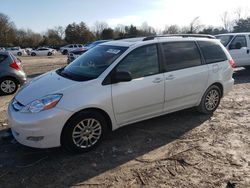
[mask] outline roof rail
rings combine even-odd
[[[169,34],[165,35],[159,35],[149,36],[144,38],[143,41],[152,40],[153,40],[158,37],[181,37],[185,38],[192,37],[203,38],[216,39],[216,37],[211,35],[203,34]]]
[[[203,34],[173,34],[169,36],[180,36],[184,38],[187,37],[192,37],[203,38],[216,39],[216,37],[211,35]]]

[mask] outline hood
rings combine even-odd
[[[52,94],[63,93],[63,91],[72,87],[75,85],[80,84],[79,82],[67,79],[59,75],[54,71],[51,71],[35,78],[28,83],[22,87],[15,97],[17,101],[19,101],[21,104],[26,105],[33,101],[37,99],[39,99],[47,95]]]

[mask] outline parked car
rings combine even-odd
[[[79,48],[69,52],[68,54],[68,58],[67,60],[68,64],[70,63],[84,53],[88,50],[102,43],[104,43],[109,41],[111,40],[99,40],[91,43],[89,43],[85,45],[81,48]]]
[[[80,48],[76,49],[68,53],[67,60],[68,64],[75,60],[77,58],[88,50],[88,49],[83,48]]]
[[[30,52],[31,56],[48,56],[55,55],[56,51],[56,50],[49,48],[42,47],[40,48],[35,49],[37,50],[33,50]]]
[[[217,39],[197,38],[184,36],[186,37],[152,37],[113,41],[101,44],[89,50],[66,67],[41,75],[30,82],[16,95],[10,104],[8,110],[9,120],[12,132],[17,141],[24,145],[39,148],[46,148],[62,146],[71,151],[78,152],[85,152],[97,146],[110,130],[115,130],[125,125],[188,108],[195,107],[204,114],[212,114],[217,108],[222,97],[226,95],[232,88],[234,83],[233,74],[233,60],[225,48]]]
[[[218,35],[215,37],[220,40],[222,43],[228,50],[235,62],[236,67],[246,67],[250,66],[250,32],[248,33],[230,33]]]
[[[30,48],[25,48],[25,50],[27,54],[27,55],[31,55],[31,51],[34,49]]]
[[[0,47],[0,51],[5,51],[5,48],[4,47]]]
[[[25,50],[20,48],[21,47],[13,47],[9,48],[6,48],[6,51],[10,52],[14,55],[20,56],[24,55],[28,55],[27,54]]]
[[[67,53],[78,48],[82,48],[84,46],[81,44],[71,44],[64,46],[60,48],[60,52],[64,55],[65,55],[69,54]]]
[[[21,63],[15,56],[8,52],[0,52],[0,93],[5,95],[12,94],[16,92],[18,88],[18,86],[24,84],[26,80],[26,75],[22,68]]]

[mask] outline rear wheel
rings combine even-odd
[[[1,94],[8,95],[10,95],[16,92],[18,88],[18,84],[16,80],[13,78],[2,78],[4,79],[0,79],[0,90]]]
[[[206,91],[203,96],[199,106],[198,107],[198,111],[205,114],[212,114],[217,108],[219,106],[222,95],[222,91],[221,90],[218,86],[214,85],[211,85]]]
[[[18,56],[22,56],[22,53],[20,52],[17,53]]]
[[[36,56],[36,53],[32,52],[31,55],[32,56]]]
[[[62,146],[68,150],[68,151],[80,153],[82,152],[86,152],[93,149],[94,148],[101,142],[107,130],[107,124],[106,120],[103,115],[97,112],[93,111],[84,111],[78,113],[69,120],[66,124],[62,132],[61,138],[61,142]]]

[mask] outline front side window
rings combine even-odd
[[[162,46],[163,48],[164,64],[166,71],[171,71],[183,69],[201,65],[201,60],[199,52],[195,43],[196,42],[191,42],[187,41],[189,42],[171,42],[163,43]]]
[[[227,57],[221,47],[217,44],[211,41],[199,41],[198,43],[204,56],[205,60],[207,64],[219,62],[227,60]]]
[[[231,40],[232,40],[233,36],[234,35],[220,35],[215,37],[218,39],[219,39],[222,44],[226,47]]]
[[[236,36],[231,43],[229,47],[229,49],[233,50],[234,49],[239,49],[243,47],[247,47],[247,43],[246,38],[245,36]]]
[[[159,72],[158,56],[157,51],[157,47],[154,43],[154,45],[151,45],[140,47],[134,50],[127,55],[120,63],[116,68],[117,71],[127,71],[131,73],[132,79],[139,78],[156,74],[160,73]]]
[[[114,46],[106,45],[102,45],[87,51],[86,53],[85,53],[63,69],[60,69],[56,72],[62,76],[63,76],[73,80],[84,81],[94,79],[96,78],[108,68],[115,60],[127,50],[127,47]]]

